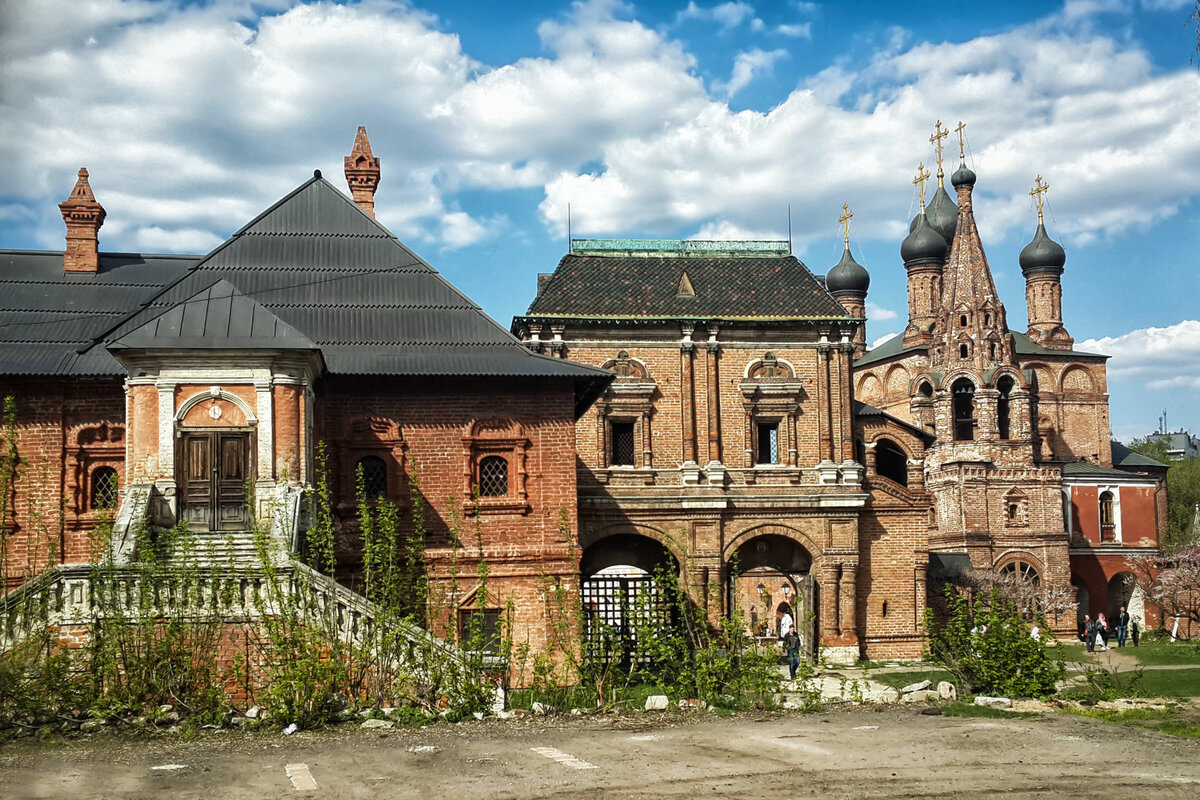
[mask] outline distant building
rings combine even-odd
[[[1146,436],[1147,442],[1165,442],[1167,447],[1167,456],[1172,460],[1177,460],[1200,457],[1200,437],[1192,436],[1189,431],[1182,429],[1176,432],[1157,432]]]

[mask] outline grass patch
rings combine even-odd
[[[945,716],[983,718],[1013,718],[1038,716],[1037,712],[1015,712],[975,705],[966,701],[957,701],[940,707]]]
[[[1177,710],[1135,709],[1120,711],[1105,709],[1070,709],[1069,713],[1101,720],[1108,723],[1130,727],[1134,727],[1183,738],[1200,738],[1200,719],[1186,717]]]
[[[899,690],[905,686],[927,680],[931,682],[933,689],[941,681],[956,681],[951,673],[943,669],[931,667],[926,669],[871,674],[869,679]]]
[[[1122,653],[1135,656],[1144,665],[1150,666],[1167,665],[1187,665],[1194,664],[1200,667],[1200,647],[1191,642],[1179,641],[1174,643],[1167,641],[1160,641],[1143,644],[1136,648],[1128,647],[1120,649]]]
[[[1157,696],[1168,697],[1191,697],[1200,695],[1200,668],[1195,669],[1161,670],[1145,670],[1138,688],[1141,696],[1153,697]]]
[[[1085,645],[1081,643],[1071,643],[1067,644],[1059,643],[1050,650],[1054,655],[1059,657],[1068,662],[1077,662],[1085,660],[1088,656]]]

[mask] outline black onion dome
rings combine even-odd
[[[848,292],[867,293],[870,283],[870,278],[867,270],[854,259],[847,246],[840,261],[828,273],[826,277],[826,287],[832,293]]]
[[[943,260],[947,253],[947,244],[945,238],[940,234],[929,224],[927,213],[919,214],[915,225],[909,235],[903,240],[900,250],[903,262],[907,263],[931,260]]]
[[[976,181],[976,174],[968,167],[963,162],[953,174],[951,178],[952,185],[956,187],[963,185],[973,186]]]
[[[952,241],[955,234],[957,223],[957,207],[946,191],[943,186],[939,186],[926,210],[928,221],[931,227],[940,234],[948,244]]]
[[[1023,273],[1043,271],[1061,271],[1065,263],[1066,255],[1063,247],[1048,236],[1043,223],[1039,222],[1038,228],[1031,242],[1023,248],[1019,256],[1019,262]]]

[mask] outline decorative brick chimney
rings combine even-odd
[[[78,180],[68,199],[59,205],[67,230],[64,257],[64,270],[70,272],[98,272],[99,265],[98,244],[98,232],[106,217],[106,211],[96,200],[88,181],[88,170],[81,167],[78,173]]]
[[[380,160],[373,156],[365,127],[359,125],[351,154],[344,159],[345,176],[354,201],[366,214],[374,217],[374,195],[380,179]]]

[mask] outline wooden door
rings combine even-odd
[[[181,491],[180,516],[192,531],[230,531],[247,530],[249,522],[246,487],[249,476],[249,433],[238,431],[185,432],[181,437],[180,476],[178,484]]]

